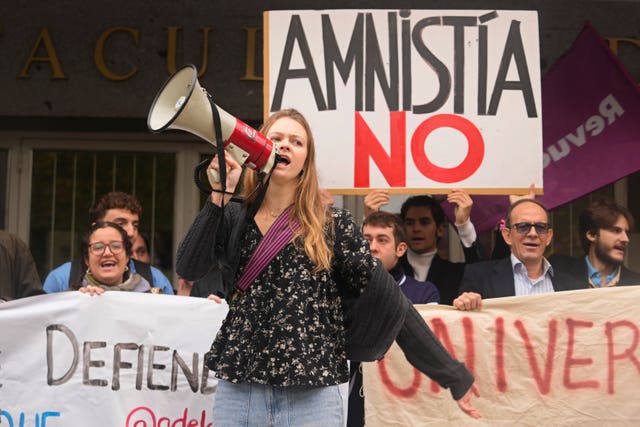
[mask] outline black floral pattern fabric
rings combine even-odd
[[[332,271],[313,272],[313,266],[302,248],[290,243],[283,248],[259,275],[244,294],[239,294],[230,305],[230,310],[206,358],[207,366],[214,370],[219,378],[236,383],[249,382],[282,386],[328,386],[348,381],[348,371],[345,352],[345,335],[342,304],[339,287],[347,287],[349,292],[359,292],[367,284],[375,264],[366,243],[348,211],[333,208],[333,234],[327,229],[327,236],[334,236],[330,244],[334,253]],[[251,221],[248,225],[240,246],[240,267],[235,279],[239,278],[250,257],[263,237],[255,222]]]

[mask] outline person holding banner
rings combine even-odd
[[[126,231],[131,242],[135,241],[139,232],[138,227],[143,208],[137,198],[130,194],[117,191],[112,191],[102,196],[89,211],[89,224],[92,225],[99,221],[105,221],[117,223]],[[88,266],[83,265],[82,258],[65,263],[50,271],[44,281],[43,288],[45,292],[50,293],[64,291],[79,280],[81,272]],[[130,270],[140,273],[150,283],[155,287],[162,289],[163,294],[174,294],[173,287],[165,275],[157,268],[146,263],[131,259],[128,266]]]
[[[126,231],[116,223],[110,222],[96,222],[89,229],[82,238],[81,245],[81,254],[87,267],[86,271],[82,272],[80,281],[70,287],[84,293],[101,294],[107,291],[126,291],[160,293],[160,289],[154,289],[144,277],[138,273],[129,271],[128,265],[133,254],[131,241],[128,237]]]
[[[450,355],[431,332],[422,318],[402,294],[394,280],[371,254],[349,211],[328,206],[320,193],[315,162],[315,147],[310,127],[304,116],[294,110],[282,110],[270,116],[261,131],[277,145],[281,160],[271,172],[266,191],[254,195],[258,177],[254,171],[246,169],[242,190],[246,196],[245,203],[231,202],[231,195],[239,184],[242,167],[225,150],[225,187],[229,193],[222,194],[220,182],[212,182],[214,190],[182,241],[177,254],[176,273],[188,280],[196,280],[205,275],[214,264],[221,267],[229,312],[204,361],[219,379],[214,402],[215,426],[260,425],[344,426],[343,402],[338,385],[348,381],[347,360],[371,361],[380,359],[396,339],[412,364],[451,391],[461,409],[474,418],[481,416],[471,405],[472,394],[477,393],[471,373]],[[214,158],[208,167],[220,174],[218,158]]]
[[[615,286],[640,285],[640,274],[628,269],[623,265],[626,252],[630,243],[629,231],[633,226],[634,221],[630,211],[609,199],[601,199],[595,201],[586,209],[581,214],[579,218],[579,231],[584,257],[576,258],[555,255],[551,257],[551,261],[556,268],[571,275],[575,280],[586,282],[591,287],[604,287]]]
[[[472,310],[481,308],[482,299],[515,296],[540,294],[558,291],[581,289],[585,287],[581,282],[562,272],[554,270],[543,254],[552,241],[553,230],[548,220],[548,212],[542,203],[534,199],[521,199],[509,206],[505,220],[505,225],[501,232],[504,239],[510,248],[510,256],[506,258],[466,265],[459,295],[453,302],[453,306],[460,310]]]

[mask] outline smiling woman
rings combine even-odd
[[[73,288],[85,293],[102,293],[107,290],[143,292],[149,292],[151,288],[150,284],[140,275],[129,271],[128,266],[132,253],[132,244],[125,230],[117,224],[112,222],[95,222],[83,237],[81,245],[82,256],[88,268],[79,281]]]

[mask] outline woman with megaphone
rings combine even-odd
[[[261,180],[255,171],[244,168],[225,151],[225,193],[218,192],[224,186],[212,179],[214,190],[182,241],[177,254],[177,274],[188,280],[198,280],[214,266],[222,270],[224,293],[230,309],[204,361],[219,379],[215,395],[214,422],[216,426],[259,425],[306,426],[344,426],[343,402],[338,385],[348,381],[348,359],[363,361],[380,360],[395,339],[412,364],[451,392],[463,411],[475,418],[480,416],[471,404],[471,394],[477,392],[472,374],[445,350],[384,268],[370,253],[369,248],[349,212],[328,205],[320,190],[315,162],[315,144],[309,124],[299,112],[291,109],[273,113],[260,130],[278,147],[279,161],[271,171],[265,192],[253,192]],[[231,201],[232,194],[243,177],[244,202]],[[215,157],[208,167],[219,173],[220,162]]]

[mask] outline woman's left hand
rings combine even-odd
[[[89,293],[91,296],[96,295],[100,295],[104,293],[105,291],[104,289],[96,286],[90,285],[89,286],[80,288],[78,292],[85,293]]]
[[[457,401],[457,403],[461,410],[473,418],[477,419],[481,417],[481,414],[471,405],[472,394],[477,397],[481,396],[477,387],[474,383],[463,397]]]

